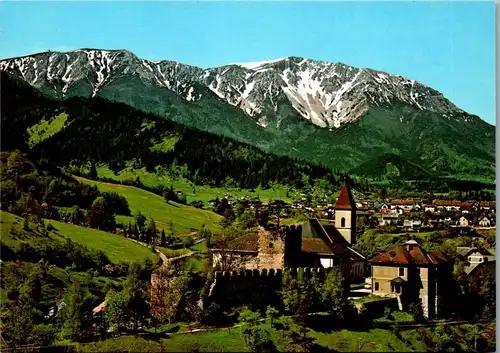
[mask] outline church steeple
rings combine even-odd
[[[342,235],[351,245],[355,243],[356,239],[356,205],[348,181],[343,186],[339,196],[337,200],[335,214],[335,225],[336,227]]]
[[[338,199],[337,198],[336,209],[339,210],[351,210],[356,209],[356,206],[350,187],[346,181],[343,186]]]

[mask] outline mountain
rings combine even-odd
[[[373,161],[379,161],[374,170],[384,169],[388,156],[397,156],[400,163],[408,163],[406,170],[423,170],[430,175],[454,175],[458,173],[467,177],[485,176],[493,178],[495,171],[495,128],[474,115],[470,115],[454,105],[440,93],[420,83],[403,77],[369,69],[359,69],[340,63],[332,63],[293,57],[258,63],[232,64],[216,68],[204,69],[171,61],[146,61],[125,50],[82,49],[66,53],[50,52],[0,61],[0,69],[13,74],[55,98],[64,99],[77,96],[88,97],[100,97],[124,103],[144,111],[154,113],[186,125],[246,142],[270,152],[311,161],[344,171],[362,170]]]
[[[2,91],[1,96],[2,117],[1,124],[2,128],[1,151],[10,151],[18,149],[27,153],[32,161],[48,160],[56,165],[82,169],[87,174],[89,163],[106,164],[114,171],[118,172],[129,166],[138,169],[145,167],[148,172],[166,173],[188,179],[199,185],[230,186],[246,188],[267,187],[272,181],[299,188],[313,185],[317,177],[327,181],[332,185],[340,184],[340,176],[327,168],[302,161],[295,161],[287,157],[267,153],[254,147],[223,136],[219,136],[188,127],[150,113],[143,112],[122,103],[113,102],[97,97],[92,98],[74,97],[61,101],[47,96],[26,83],[5,72],[1,72]]]

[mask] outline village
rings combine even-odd
[[[396,310],[407,311],[417,302],[424,317],[434,319],[450,318],[455,314],[453,305],[455,288],[453,281],[454,266],[459,262],[463,262],[465,275],[478,287],[486,274],[495,278],[495,250],[485,240],[487,234],[495,229],[495,201],[476,201],[395,199],[378,201],[355,200],[349,184],[345,183],[335,204],[318,204],[316,208],[304,206],[300,200],[290,204],[280,201],[279,212],[274,212],[277,202],[263,203],[259,201],[247,202],[248,208],[270,210],[276,217],[272,219],[278,226],[260,227],[259,231],[250,233],[211,249],[213,257],[213,266],[220,270],[213,285],[222,293],[213,296],[223,295],[226,301],[232,296],[231,291],[248,289],[246,285],[240,286],[234,284],[253,280],[243,275],[244,271],[259,271],[260,275],[265,277],[272,273],[268,280],[275,281],[274,274],[282,275],[282,271],[321,271],[338,265],[350,285],[349,298],[360,311],[363,306],[379,312],[388,305]],[[371,254],[362,254],[357,242],[369,228],[391,235],[393,242],[377,249]],[[418,242],[419,236],[430,234],[435,238],[452,239],[461,239],[459,245],[445,251],[432,249]],[[287,217],[296,210],[302,210],[308,219],[300,225],[282,226],[287,224]],[[235,204],[230,195],[226,195],[228,203]],[[227,284],[231,278],[232,286]]]

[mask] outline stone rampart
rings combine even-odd
[[[281,295],[283,275],[288,273],[295,277],[308,279],[314,272],[318,277],[322,278],[324,274],[324,268],[287,268],[283,269],[262,269],[231,271],[217,271],[210,291],[204,303],[204,307],[208,307],[213,301],[226,308],[247,305],[255,309],[264,309],[269,305],[279,308],[282,304]]]

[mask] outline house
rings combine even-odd
[[[396,297],[401,310],[408,310],[410,303],[421,301],[423,312],[426,317],[438,317],[449,313],[448,304],[452,295],[449,291],[453,282],[453,259],[444,253],[437,251],[426,252],[415,240],[410,240],[402,245],[392,245],[368,261],[371,266],[372,281],[372,294],[381,296]]]
[[[210,200],[207,202],[209,207],[216,207],[217,203],[217,201],[215,200]]]
[[[261,227],[258,231],[237,238],[225,244],[216,244],[211,250],[214,265],[226,269],[276,269],[306,267],[316,268],[321,267],[327,268],[336,265],[340,266],[345,276],[351,278],[363,276],[365,272],[365,258],[350,247],[356,240],[356,207],[349,186],[345,183],[336,204],[335,213],[335,225],[322,225],[317,218],[309,219],[305,225],[274,230],[267,230]]]
[[[462,202],[457,200],[436,200],[435,204],[438,210],[454,211],[453,210],[459,211],[462,205]]]
[[[462,214],[469,214],[473,212],[474,210],[475,203],[471,202],[469,203],[462,203],[460,207]]]
[[[380,226],[391,225],[391,224],[395,226],[399,218],[399,215],[396,213],[384,213],[386,214],[382,214],[382,219],[380,223],[379,224]]]
[[[391,204],[390,208],[393,210],[398,207],[403,209],[405,211],[410,211],[413,207],[414,203],[413,200],[405,200],[393,199],[395,200],[391,200]]]
[[[393,209],[392,208],[392,212],[396,213],[400,215],[404,214],[404,209],[401,207],[398,206],[396,207]]]
[[[489,218],[485,216],[486,217],[481,218],[479,222],[479,226],[482,227],[486,228],[488,227],[492,227],[493,224],[494,226],[494,221],[492,222]]]
[[[404,229],[407,231],[419,231],[421,227],[422,223],[420,219],[414,218],[412,219],[404,220],[403,225]]]
[[[495,261],[495,256],[490,250],[482,248],[474,247],[457,247],[457,253],[459,257],[468,262],[471,266],[475,266],[481,263]]]
[[[492,209],[496,209],[496,202],[494,201],[482,201],[478,203],[479,208],[481,209],[488,210]]]
[[[496,279],[496,258],[495,253],[491,250],[482,248],[474,247],[457,247],[457,253],[459,258],[468,262],[468,266],[464,269],[466,274],[472,279],[473,285],[479,286],[481,281],[487,273],[491,274]]]
[[[431,227],[438,229],[447,228],[448,228],[451,221],[451,219],[447,219],[439,217],[437,218],[431,219],[429,222]]]
[[[436,212],[436,205],[432,204],[428,204],[430,205],[424,205],[424,211],[427,212],[434,212],[432,213]]]
[[[455,225],[461,227],[468,227],[472,225],[472,220],[470,217],[466,217],[466,215],[462,215],[462,216],[458,218],[455,222]]]
[[[391,209],[390,205],[386,203],[382,203],[379,207],[380,211],[384,210],[386,211]]]

